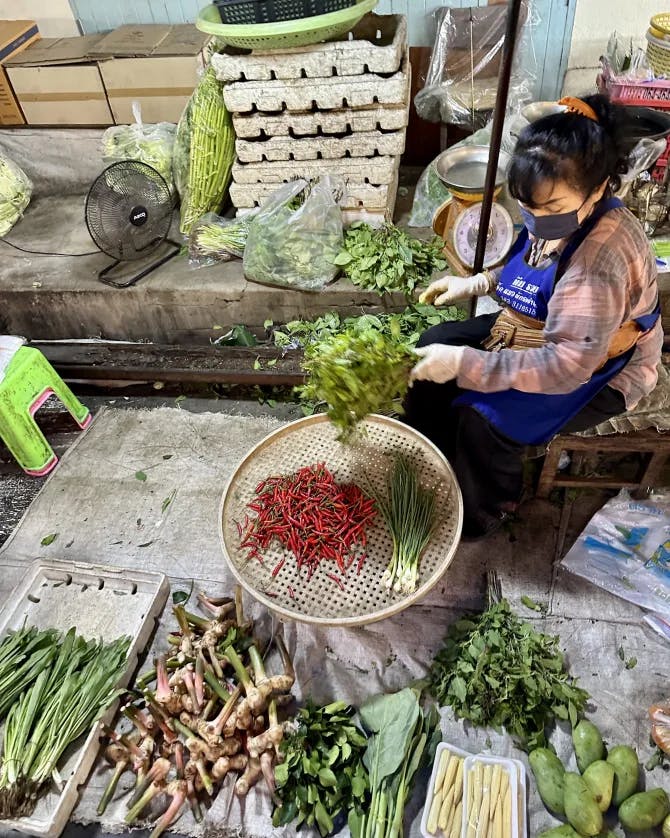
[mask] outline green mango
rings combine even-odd
[[[619,809],[618,815],[621,823],[625,829],[636,832],[645,831],[659,826],[670,812],[670,801],[666,792],[662,789],[658,788],[650,791],[634,794],[626,799]]]
[[[601,812],[606,812],[611,804],[615,774],[613,766],[604,760],[598,760],[590,764],[583,775],[583,778],[597,802]]]
[[[537,788],[544,805],[552,812],[558,815],[564,815],[564,780],[565,770],[563,765],[554,752],[546,748],[538,748],[529,754],[529,763],[536,781]]]
[[[662,831],[663,838],[670,838],[670,815],[668,815],[663,822]]]
[[[597,836],[603,829],[603,819],[602,814],[589,788],[581,776],[572,772],[566,772],[564,778],[564,804],[565,814],[573,828],[582,836]]]
[[[573,743],[579,771],[583,774],[590,764],[596,761],[605,759],[605,747],[600,733],[598,729],[594,724],[587,720],[581,720],[573,730],[572,735]]]
[[[542,833],[537,838],[582,838],[569,824],[565,824],[558,827],[556,827]]]
[[[634,749],[629,746],[620,745],[611,749],[606,760],[614,769],[615,775],[613,788],[612,801],[615,806],[619,806],[634,793],[637,787],[639,778],[639,767],[637,755]]]

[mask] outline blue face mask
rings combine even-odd
[[[578,230],[581,225],[577,215],[588,199],[588,197],[577,210],[562,213],[537,216],[530,211],[520,206],[520,211],[525,225],[529,233],[536,238],[550,241],[568,238]]]

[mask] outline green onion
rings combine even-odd
[[[436,522],[436,492],[432,489],[422,488],[416,469],[403,455],[397,455],[393,469],[389,474],[387,482],[387,492],[385,496],[375,498],[393,538],[393,556],[382,578],[386,587],[397,592],[410,593],[416,590],[421,556],[429,542]]]
[[[12,706],[6,719],[0,773],[0,818],[24,817],[31,814],[40,795],[53,780],[59,783],[58,764],[66,749],[79,737],[87,731],[121,692],[116,686],[125,669],[130,639],[123,637],[109,644],[98,641],[85,641],[71,629],[59,645],[48,666],[42,669],[31,687]]]

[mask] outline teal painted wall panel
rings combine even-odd
[[[576,0],[534,0],[534,13],[537,23],[533,30],[532,39],[533,50],[525,56],[525,65],[535,77],[534,94],[537,99],[553,99],[559,94],[565,74],[571,39]],[[204,0],[95,0],[70,0],[73,10],[84,33],[104,31],[126,23],[182,23],[194,21]],[[459,7],[488,4],[485,0],[401,0],[380,0],[377,10],[381,13],[399,13],[407,15],[411,45],[430,46],[434,42],[435,28],[433,13],[444,6]]]

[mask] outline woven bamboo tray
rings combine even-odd
[[[295,421],[272,433],[254,448],[237,467],[224,491],[220,511],[220,535],[224,556],[234,575],[250,594],[275,613],[297,621],[330,626],[364,625],[397,614],[426,595],[448,569],[459,543],[463,514],[461,493],[451,467],[438,449],[422,435],[397,420],[375,415],[365,419],[361,433],[352,444],[342,445],[336,441],[337,431],[324,414]],[[256,485],[272,475],[292,473],[302,467],[324,462],[339,482],[355,482],[363,488],[370,486],[375,493],[382,491],[396,452],[402,452],[418,469],[423,485],[436,488],[439,523],[421,560],[419,581],[416,591],[410,595],[388,591],[382,582],[382,575],[392,555],[392,541],[380,513],[368,529],[367,560],[358,576],[355,563],[343,579],[343,590],[325,574],[336,570],[332,562],[324,561],[308,582],[305,569],[300,576],[294,558],[275,543],[264,554],[264,565],[256,559],[249,560],[245,550],[240,548],[236,521],[244,520],[246,504],[254,498]],[[287,560],[277,578],[272,578],[272,570],[284,556]]]

